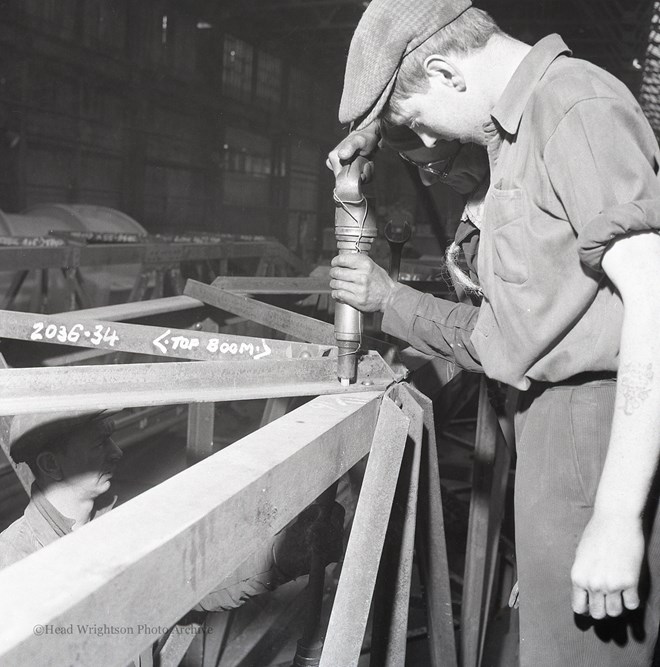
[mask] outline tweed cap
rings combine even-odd
[[[110,419],[111,413],[107,410],[93,412],[57,414],[28,414],[15,416],[12,422],[10,432],[10,453],[13,460],[17,463],[28,461],[42,451],[52,445],[57,444],[64,438],[69,439],[82,435],[93,437],[97,435],[108,437],[114,432],[114,422]]]
[[[339,110],[339,121],[343,124],[352,122],[354,131],[362,128],[379,116],[393,89],[403,59],[441,29],[455,20],[471,6],[471,0],[372,0],[362,16],[351,41],[346,68],[343,92]]]

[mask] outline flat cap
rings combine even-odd
[[[346,68],[343,92],[339,110],[339,120],[342,124],[354,123],[353,129],[360,129],[379,116],[391,93],[403,59],[441,29],[455,20],[471,6],[471,0],[372,0],[362,16],[351,41]]]
[[[28,461],[42,451],[66,438],[67,440],[80,435],[87,435],[91,437],[97,434],[108,437],[114,432],[114,422],[110,419],[111,413],[107,409],[93,412],[57,414],[28,414],[15,416],[10,427],[10,454],[15,463]]]

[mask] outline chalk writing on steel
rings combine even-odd
[[[250,342],[238,342],[230,339],[226,340],[217,337],[201,340],[197,336],[173,335],[171,330],[167,329],[151,342],[163,355],[168,355],[170,351],[187,350],[203,347],[207,352],[221,356],[241,356],[246,355],[256,360],[269,356],[272,351],[264,338],[261,345]]]
[[[80,323],[68,326],[51,323],[47,324],[43,322],[35,322],[32,326],[33,330],[30,336],[30,340],[50,340],[64,344],[70,343],[75,344],[80,340],[81,336],[89,340],[92,345],[100,345],[104,342],[112,347],[119,341],[119,337],[114,329],[108,326],[102,325],[96,325],[91,329],[86,329],[84,325]]]

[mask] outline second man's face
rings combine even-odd
[[[94,433],[87,437],[74,438],[63,453],[59,454],[59,459],[64,479],[69,485],[76,488],[77,492],[86,497],[95,498],[108,490],[118,462],[122,456],[122,451],[106,433]]]

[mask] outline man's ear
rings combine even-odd
[[[44,451],[39,453],[36,459],[36,463],[39,470],[47,477],[55,481],[61,481],[63,478],[63,473],[58,458],[53,452],[48,451]]]
[[[437,54],[432,54],[425,59],[423,67],[430,81],[435,80],[460,92],[466,91],[466,84],[464,75],[458,66],[450,60]]]

